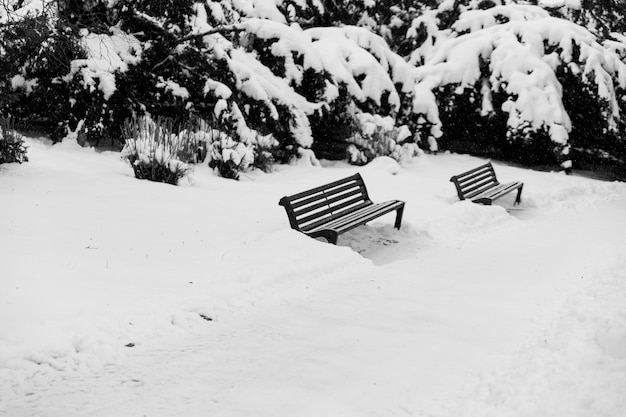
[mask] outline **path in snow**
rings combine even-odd
[[[33,377],[33,392],[4,404],[7,417],[204,416],[449,416],[478,415],[518,416],[521,411],[535,410],[533,415],[560,416],[557,405],[565,405],[584,388],[588,392],[583,405],[567,407],[585,416],[606,415],[593,413],[623,405],[624,372],[592,372],[600,360],[610,369],[609,357],[626,358],[625,315],[624,267],[615,262],[626,253],[624,238],[626,234],[626,220],[616,223],[614,219],[624,218],[625,200],[599,206],[544,215],[525,212],[520,222],[505,222],[501,227],[449,246],[429,247],[422,239],[395,233],[387,226],[367,226],[343,237],[341,245],[350,245],[374,262],[343,270],[305,271],[292,281],[285,280],[250,303],[224,311],[199,334],[173,338],[159,346],[136,346],[118,363],[90,371],[41,372]],[[610,303],[605,314],[581,325],[599,338],[557,360],[560,351],[581,334],[570,314],[578,312],[582,324],[589,310],[599,312],[596,302]],[[540,343],[548,334],[557,341],[553,350]],[[541,414],[541,405],[551,404],[552,414]],[[561,377],[573,377],[569,384],[558,385]],[[584,381],[591,376],[604,390]],[[575,372],[567,369],[572,360],[579,366]],[[566,244],[569,252],[554,250]],[[535,408],[523,409],[530,399]],[[368,238],[372,243],[359,245]]]

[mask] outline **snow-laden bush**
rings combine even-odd
[[[398,146],[418,143],[434,152],[439,148],[460,150],[529,163],[566,163],[577,155],[595,155],[620,164],[624,159],[624,109],[626,38],[618,33],[622,22],[602,20],[623,15],[615,1],[606,2],[614,12],[600,12],[597,6],[575,0],[525,2],[512,0],[402,1],[390,4],[381,0],[328,1],[276,0],[166,0],[155,3],[126,0],[103,2],[59,2],[59,7],[37,10],[25,19],[23,8],[36,3],[9,0],[9,10],[20,11],[10,25],[0,25],[2,34],[0,94],[3,109],[52,126],[58,139],[80,127],[79,137],[89,143],[116,142],[124,120],[136,113],[175,119],[179,124],[199,116],[221,135],[207,148],[212,166],[223,175],[235,178],[239,172],[255,165],[267,170],[271,164],[288,162],[313,149],[318,158],[346,159],[361,163],[378,153],[399,154],[388,145],[391,137]],[[357,114],[381,116],[386,127],[376,134],[366,134],[369,122]],[[393,138],[407,127],[411,132],[401,144]],[[34,36],[22,45],[20,38],[31,31]]]
[[[217,129],[208,128],[205,134],[208,157],[208,163],[210,167],[216,169],[220,176],[232,179],[239,179],[241,173],[253,169],[259,169],[265,172],[270,172],[277,159],[286,161],[294,158],[293,149],[281,149],[278,142],[271,134],[263,135],[257,132],[253,132],[253,137],[248,143],[238,142],[226,133]]]
[[[570,164],[571,149],[577,145],[590,122],[599,127],[603,137],[614,143],[611,148],[619,159],[626,156],[626,149],[620,133],[625,107],[621,98],[626,87],[626,65],[614,49],[606,47],[588,30],[567,20],[555,18],[541,7],[515,4],[493,5],[485,9],[462,10],[449,29],[441,32],[434,24],[427,25],[430,38],[411,55],[411,62],[423,64],[417,69],[416,99],[423,101],[421,116],[428,121],[426,134],[452,146],[457,141],[476,141],[480,152],[502,157],[503,153],[524,155],[525,162]],[[432,15],[422,17],[422,23],[427,22]],[[584,114],[582,119],[575,114]],[[588,138],[593,141],[603,138]],[[433,94],[419,94],[429,91]]]
[[[377,157],[382,156],[387,156],[399,161],[404,161],[408,160],[422,153],[416,144],[408,127],[404,126],[397,127],[390,116],[384,117],[367,113],[356,113],[354,117],[360,130],[354,133],[348,140],[349,145],[347,150],[349,155],[350,162],[358,165],[362,165],[370,162]]]
[[[5,115],[12,115],[25,125],[39,126],[56,141],[63,137],[72,121],[71,92],[75,85],[62,79],[70,71],[70,62],[74,59],[81,57],[82,52],[74,35],[68,28],[63,27],[52,13],[53,7],[41,9],[33,8],[37,2],[10,2],[0,15],[0,111]],[[71,129],[77,127],[75,122]]]
[[[124,156],[130,163],[136,178],[177,185],[178,181],[190,172],[189,164],[195,157],[195,150],[199,147],[195,136],[184,132],[175,132],[173,121],[159,117],[155,120],[148,116],[143,116],[129,119],[124,123],[123,136],[125,141]]]
[[[27,151],[27,147],[25,146],[23,137],[18,133],[17,133],[13,127],[13,121],[9,118],[0,118],[0,164],[18,162],[16,163],[28,162]]]
[[[240,173],[250,168],[254,160],[254,150],[252,146],[233,140],[233,138],[223,132],[218,132],[212,138],[208,146],[208,152],[209,166],[217,170],[222,177],[233,179],[239,179]]]
[[[14,95],[18,94],[25,110],[37,102],[57,103],[56,110],[47,117],[42,111],[35,115],[55,128],[55,140],[79,128],[78,137],[90,144],[114,143],[125,120],[134,115],[148,114],[175,119],[180,123],[195,117],[203,119],[227,138],[214,143],[210,163],[223,175],[237,177],[237,172],[247,169],[250,158],[242,155],[254,155],[251,165],[267,169],[273,163],[289,162],[309,149],[322,149],[327,145],[315,146],[315,142],[325,142],[332,134],[331,147],[337,142],[342,151],[333,156],[346,159],[347,140],[362,128],[358,127],[329,132],[328,126],[341,119],[347,105],[356,105],[360,111],[395,118],[405,97],[412,94],[411,67],[399,56],[393,53],[382,38],[369,30],[353,26],[302,29],[299,25],[288,23],[300,20],[293,13],[314,11],[319,16],[339,12],[338,4],[326,3],[327,9],[320,2],[291,4],[266,0],[181,1],[169,0],[157,4],[126,0],[111,2],[60,2],[58,12],[46,11],[41,20],[54,26],[37,39],[44,45],[60,33],[72,40],[72,53],[60,54],[62,64],[52,80],[43,74],[34,79],[34,63],[23,62],[8,71]],[[44,85],[55,87],[32,94],[33,87]],[[358,14],[369,6],[364,2],[353,10]],[[42,60],[44,68],[52,60]],[[19,10],[23,3],[13,2]]]

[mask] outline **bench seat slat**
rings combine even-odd
[[[404,205],[404,202],[387,202],[378,204],[375,210],[371,209],[363,213],[356,213],[346,218],[341,218],[337,220],[335,225],[333,225],[333,229],[338,230],[342,232],[350,230],[355,227],[362,225],[374,219],[390,212],[394,211]]]
[[[317,221],[306,224],[302,224],[301,229],[306,232],[316,231],[329,228],[327,225],[334,221],[343,218],[340,216],[332,216],[328,216],[323,218],[318,219]],[[363,203],[359,205],[352,207],[344,212],[342,216],[346,216],[353,212],[363,210],[373,205],[372,203]]]
[[[496,199],[502,196],[515,189],[519,188],[523,184],[520,182],[513,182],[505,184],[500,184],[499,186],[492,188],[470,198],[473,200],[485,198],[492,199]]]
[[[366,207],[363,207],[348,214],[337,218],[323,225],[322,227],[327,228],[340,228],[344,225],[352,222],[356,219],[364,217],[368,217],[372,215],[377,215],[382,212],[389,209],[393,210],[393,208],[397,202],[395,201],[389,201],[384,203],[372,204]]]
[[[514,188],[519,184],[521,183],[518,182],[511,182],[513,183],[501,184],[499,185],[483,192],[482,195],[491,197],[508,191],[513,188]]]
[[[318,226],[317,228],[307,230],[307,232],[313,232],[325,229],[330,229],[342,232],[346,231],[389,212],[396,210],[399,206],[404,204],[404,202],[394,200],[383,203],[372,204],[353,212],[346,216],[340,217],[331,221]]]

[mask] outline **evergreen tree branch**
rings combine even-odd
[[[178,44],[188,41],[202,38],[205,36],[215,34],[223,34],[241,32],[246,30],[237,25],[229,25],[227,26],[223,26],[219,27],[203,32],[195,34],[188,35],[184,37],[180,38],[175,41]]]
[[[226,26],[218,27],[207,31],[199,33],[189,35],[176,39],[173,41],[176,46],[185,42],[194,40],[201,39],[205,36],[216,34],[222,34],[242,32],[246,30],[241,27],[236,25],[230,25]],[[153,71],[159,67],[173,60],[173,57],[170,53],[166,58],[154,65],[152,69]]]

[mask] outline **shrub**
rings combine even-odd
[[[445,127],[442,137],[438,140],[443,149],[459,153],[467,153],[478,156],[493,158],[513,162],[532,167],[550,166],[554,167],[558,166],[563,146],[551,140],[548,130],[544,127],[537,128],[527,121],[520,122],[515,128],[507,125],[508,114],[497,111],[485,112],[480,102],[481,98],[480,83],[474,86],[462,89],[455,85],[449,85],[439,88],[436,94],[442,109],[440,118]],[[507,98],[506,92],[492,91],[490,104],[495,109],[500,109]]]
[[[242,142],[238,142],[229,135],[219,130],[212,130],[210,142],[208,142],[208,150],[209,166],[218,171],[219,175],[225,178],[238,180],[240,176],[240,172],[247,170],[254,163],[254,149],[252,145],[245,144]]]
[[[312,115],[311,120],[313,135],[315,139],[311,147],[318,159],[337,160],[347,159],[348,153],[347,149],[349,144],[346,140],[360,130],[354,114],[356,110],[354,102],[349,95],[346,86],[341,84],[338,90],[338,97],[318,112]]]
[[[197,147],[194,136],[183,132],[175,133],[174,125],[171,119],[161,118],[154,120],[148,116],[134,117],[125,121],[123,129],[123,135],[125,142],[124,156],[130,163],[134,171],[135,177],[139,179],[146,179],[157,182],[163,182],[176,185],[181,178],[188,174],[190,170],[188,162],[195,157]]]
[[[34,17],[30,14],[23,19],[19,18],[6,24],[0,24],[0,111],[5,115],[14,115],[22,123],[30,128],[35,127],[49,135],[54,142],[59,141],[66,135],[68,127],[74,129],[78,121],[72,119],[74,109],[83,109],[90,108],[80,105],[72,108],[73,90],[82,85],[80,80],[69,82],[62,82],[71,70],[71,62],[76,59],[84,58],[85,54],[81,49],[78,39],[69,27],[64,26],[60,20],[49,16],[47,7],[43,13]],[[11,7],[16,7],[25,2],[17,2]]]
[[[16,162],[20,163],[28,161],[27,153],[27,149],[24,143],[23,137],[14,130],[12,120],[8,118],[0,118],[0,164]]]
[[[380,156],[388,156],[398,161],[410,159],[421,152],[413,140],[413,136],[407,126],[396,126],[392,117],[382,117],[378,115],[372,115],[368,113],[357,113],[355,116],[361,129],[348,139],[349,146],[347,151],[349,155],[350,162],[357,165],[365,164]]]

